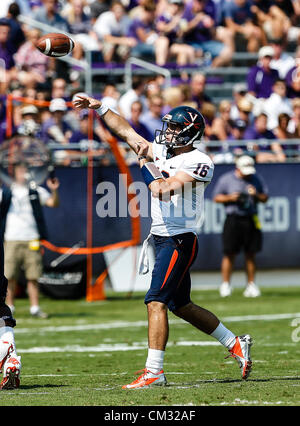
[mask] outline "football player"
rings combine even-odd
[[[4,274],[4,259],[3,242],[0,240],[0,371],[3,371],[3,378],[0,384],[0,389],[9,390],[18,388],[20,383],[20,375],[21,367],[20,356],[17,355],[15,344],[13,327],[15,327],[16,323],[9,308],[5,302],[7,290],[7,280]]]
[[[250,335],[237,336],[225,327],[214,314],[193,303],[190,298],[191,285],[190,268],[196,258],[198,245],[196,232],[204,218],[204,189],[212,179],[214,166],[209,157],[194,147],[193,142],[201,140],[206,125],[203,116],[196,110],[187,106],[181,106],[173,109],[162,118],[162,129],[157,132],[153,144],[139,136],[125,119],[112,111],[102,102],[87,96],[77,96],[74,101],[74,107],[95,109],[109,128],[128,144],[138,156],[142,175],[151,193],[151,208],[152,224],[150,234],[154,241],[156,254],[150,287],[145,297],[148,313],[148,356],[142,374],[131,383],[122,387],[126,389],[146,388],[155,385],[166,385],[166,379],[163,368],[164,355],[168,337],[168,310],[205,333],[215,338],[229,350],[230,355],[238,361],[243,379],[247,379],[250,373],[252,364],[250,353],[252,342]],[[142,258],[142,263],[147,267],[146,257]],[[143,245],[145,249],[150,235]],[[145,255],[144,249],[141,256]]]

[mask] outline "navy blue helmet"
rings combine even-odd
[[[200,140],[203,135],[205,127],[205,122],[204,118],[200,112],[193,108],[188,106],[179,106],[171,110],[162,118],[163,124],[162,129],[156,131],[156,143],[165,144],[169,147],[174,148],[190,145],[196,140]],[[172,137],[166,138],[166,133],[172,134]]]

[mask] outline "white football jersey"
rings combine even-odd
[[[155,197],[151,196],[151,212],[152,220],[151,233],[156,235],[165,236],[170,236],[183,233],[192,232],[197,233],[202,225],[204,218],[204,190],[211,180],[213,175],[214,165],[212,161],[206,154],[201,152],[196,148],[190,152],[178,155],[167,160],[167,146],[153,142],[153,159],[155,164],[165,178],[174,176],[177,172],[182,171],[193,177],[197,181],[196,185],[189,182],[185,184],[181,191],[176,192],[169,201],[162,201]]]

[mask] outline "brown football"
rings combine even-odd
[[[37,41],[36,46],[38,50],[47,56],[54,57],[59,57],[67,55],[73,50],[74,46],[74,41],[66,35],[61,33],[50,33],[43,36]]]

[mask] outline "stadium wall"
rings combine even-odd
[[[300,164],[276,164],[257,164],[257,171],[264,179],[269,189],[269,202],[259,205],[259,215],[264,235],[264,244],[263,251],[257,255],[258,267],[263,269],[276,268],[298,268],[300,264],[300,192],[298,183],[300,179]],[[59,208],[54,210],[44,208],[49,232],[49,241],[58,247],[71,247],[79,243],[86,245],[86,190],[87,168],[80,167],[76,168],[58,168],[56,173],[61,183],[59,191],[61,203]],[[124,188],[119,178],[119,171],[116,165],[107,167],[93,168],[93,247],[99,247],[130,239],[132,231],[130,217],[122,212],[122,204],[124,200]],[[224,217],[224,210],[222,205],[217,204],[212,201],[212,192],[217,179],[226,172],[232,169],[234,165],[216,165],[213,181],[206,190],[205,197],[206,219],[199,235],[199,253],[192,270],[219,270],[222,255],[221,236]],[[98,192],[100,183],[111,182],[116,189],[116,207],[117,217],[109,217],[101,218],[97,213],[97,204],[103,195]],[[148,192],[148,200],[149,210],[146,217],[140,217],[141,233],[141,242],[147,237],[150,227],[150,197]],[[85,255],[72,255],[64,260],[64,266],[70,266],[84,259]],[[134,182],[142,182],[142,177],[138,166],[133,164],[130,169]],[[49,265],[51,261],[60,255],[50,250],[45,250],[45,264]],[[97,253],[98,258],[93,262],[100,269],[95,273],[100,273],[103,269],[103,253]],[[240,254],[236,261],[236,268],[243,268],[243,258]]]

